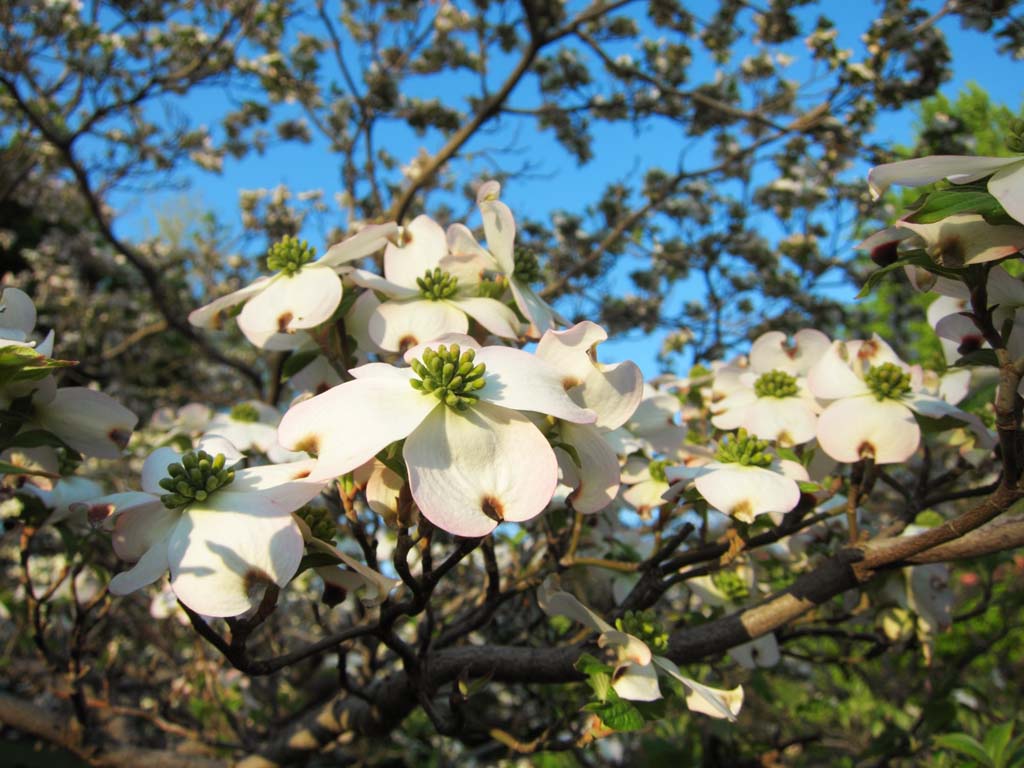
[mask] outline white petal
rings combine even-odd
[[[536,594],[539,607],[550,616],[564,616],[572,619],[598,632],[611,632],[615,631],[613,627],[569,593],[557,589],[553,579],[549,576],[538,589]]]
[[[151,452],[144,462],[141,473],[141,488],[148,493],[158,496],[168,492],[159,485],[160,480],[168,476],[167,466],[180,462],[181,454],[172,448],[165,446],[156,449]]]
[[[491,254],[479,244],[469,229],[460,222],[449,226],[447,233],[448,248],[450,257],[461,259],[470,259],[479,263],[485,270],[497,270],[498,266]]]
[[[696,479],[695,487],[713,508],[745,522],[751,522],[760,514],[775,512],[789,512],[799,502],[800,492],[796,482],[768,469],[728,464],[708,467],[708,471]]]
[[[389,242],[386,248],[384,258],[384,274],[387,280],[409,289],[418,289],[416,278],[422,278],[427,270],[433,270],[448,253],[447,241],[443,228],[426,215],[420,215],[404,228],[405,245],[400,247]]]
[[[574,447],[582,465],[577,469],[578,485],[568,499],[577,511],[586,514],[594,513],[606,507],[615,499],[620,483],[620,476],[618,458],[594,426],[586,424],[575,424],[566,422],[561,425],[561,434],[563,441]]]
[[[201,506],[209,510],[244,511],[255,514],[278,515],[288,514],[316,497],[324,487],[325,481],[310,479],[310,474],[317,464],[312,458],[284,464],[253,467],[235,471],[234,482],[211,495]]]
[[[917,224],[906,222],[903,226],[917,233],[924,241],[929,256],[940,265],[958,268],[966,265],[991,261],[1008,257],[1018,252],[1024,245],[1024,228],[1017,225],[990,225],[982,216],[975,214],[962,214],[950,216],[939,221],[927,224]]]
[[[757,667],[771,667],[777,665],[781,659],[777,640],[774,634],[770,633],[730,649],[728,654],[742,666],[747,669],[753,669]]]
[[[741,686],[731,690],[721,690],[708,687],[682,675],[676,665],[665,657],[655,656],[653,662],[687,687],[692,692],[687,698],[687,705],[690,710],[714,717],[735,720],[742,706],[743,698],[743,691]]]
[[[946,178],[955,183],[966,183],[983,177],[1008,165],[1020,162],[1020,158],[1006,158],[974,156],[937,155],[896,162],[872,168],[868,175],[868,182],[873,195],[877,198],[890,186],[894,184],[905,186],[921,186]]]
[[[874,454],[875,463],[879,464],[903,462],[915,452],[920,442],[920,430],[909,408],[901,402],[890,400],[877,401],[872,395],[835,401],[819,417],[817,433],[819,443],[825,452],[839,462],[852,463],[860,460],[865,452]]]
[[[386,601],[390,593],[402,581],[395,579],[391,579],[361,563],[327,542],[316,539],[310,539],[309,544],[310,550],[317,550],[331,554],[355,572],[362,580],[366,591],[362,598],[362,602],[368,606],[376,606]]]
[[[204,451],[215,457],[219,454],[225,455],[225,467],[233,468],[246,458],[232,442],[222,435],[210,433],[201,436],[194,449]],[[276,444],[276,427],[271,445]]]
[[[435,525],[453,534],[464,536],[484,536],[501,521],[526,521],[541,513],[552,498],[557,482],[557,461],[547,441],[530,420],[517,412],[479,402],[462,413],[444,406],[434,410],[407,439],[404,450],[411,492],[422,513]]]
[[[410,298],[420,296],[418,285],[410,288],[391,282],[373,272],[357,269],[353,269],[346,273],[346,278],[356,285],[381,293],[390,298]]]
[[[476,362],[487,365],[484,377],[486,384],[479,392],[481,399],[512,409],[534,411],[551,415],[564,420],[579,423],[593,423],[597,417],[593,411],[581,408],[566,393],[560,372],[540,358],[518,349],[490,346],[481,349],[476,355]]]
[[[843,342],[836,341],[815,365],[808,372],[808,386],[815,397],[826,399],[835,399],[852,397],[867,394],[869,391],[866,384],[853,372],[848,361],[851,354]]]
[[[264,276],[259,278],[251,284],[243,288],[225,295],[191,312],[188,317],[189,322],[196,327],[211,329],[219,329],[223,323],[223,315],[225,310],[238,304],[261,292],[271,280],[272,276]]]
[[[1018,164],[1008,165],[995,173],[988,183],[988,191],[999,201],[1010,216],[1020,222],[1024,222],[1024,163],[1019,158],[1015,158]]]
[[[450,302],[478,322],[483,327],[491,333],[499,337],[514,339],[520,335],[520,323],[514,312],[507,306],[494,299],[483,297],[466,297],[454,299]]]
[[[487,198],[479,202],[479,207],[482,215],[487,245],[503,273],[510,276],[514,271],[515,266],[514,257],[514,244],[516,229],[513,214],[506,204],[496,199]]]
[[[82,387],[58,388],[52,401],[36,409],[37,417],[41,425],[61,438],[72,448],[86,455],[101,458],[119,458],[138,420],[137,416],[108,395]]]
[[[131,562],[139,561],[147,551],[161,541],[166,540],[182,513],[178,510],[170,510],[158,499],[153,499],[150,503],[129,508],[123,508],[116,518],[112,540],[113,550],[122,559]]]
[[[567,323],[551,306],[536,294],[530,286],[510,277],[509,286],[516,304],[519,309],[530,323],[527,335],[533,338],[539,338],[558,324],[566,325]]]
[[[758,439],[777,441],[785,445],[800,445],[815,438],[818,407],[813,399],[798,397],[786,398],[760,398],[745,410],[743,422],[739,424]]]
[[[399,230],[398,225],[393,222],[384,224],[367,226],[354,235],[330,247],[316,263],[331,267],[360,259],[378,250],[386,245],[389,240],[397,235]]]
[[[448,333],[464,333],[469,329],[466,315],[451,302],[415,299],[403,301],[393,300],[380,304],[368,318],[368,333],[371,340],[382,349],[392,352],[402,352],[418,344],[428,342]]]
[[[653,665],[640,665],[631,663],[624,667],[625,672],[620,674],[617,669],[612,687],[620,698],[635,701],[653,701],[662,698],[658,682],[657,671]]]
[[[632,486],[623,493],[624,500],[642,514],[665,503],[663,495],[669,488],[668,483],[649,479]]]
[[[260,294],[247,302],[238,317],[238,325],[246,335],[254,334],[259,335],[274,332],[283,333],[316,327],[327,321],[338,307],[343,293],[341,279],[328,267],[318,267],[314,264],[305,266],[291,276],[277,275]]]
[[[30,297],[23,291],[14,287],[5,287],[0,290],[0,336],[22,342],[35,327],[37,315],[34,305]]]
[[[109,586],[110,593],[116,595],[125,595],[137,590],[154,582],[167,572],[169,567],[166,541],[160,541],[146,551],[134,567],[129,570],[116,574],[112,579]]]
[[[289,514],[262,515],[244,511],[206,510],[193,505],[186,512],[170,536],[168,552],[172,588],[183,602],[198,613],[219,617],[238,615],[257,605],[268,582],[283,588],[297,571],[304,549],[302,534]]]
[[[831,345],[829,338],[823,333],[814,329],[802,329],[795,334],[792,344],[788,344],[785,334],[778,331],[767,332],[754,341],[749,357],[752,370],[760,374],[776,370],[780,370],[795,376],[804,375],[824,355]]]
[[[279,427],[279,440],[284,447],[294,450],[308,450],[317,455],[319,461],[310,478],[328,479],[351,471],[371,458],[390,443],[405,437],[439,404],[435,397],[418,393],[410,386],[408,378],[400,374],[392,378],[374,377],[344,383],[322,394],[294,405],[284,416]]]

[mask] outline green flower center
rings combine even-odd
[[[327,542],[333,542],[337,533],[337,524],[329,510],[321,507],[313,507],[306,505],[293,513],[305,522],[314,538]]]
[[[768,467],[773,459],[765,452],[769,442],[748,435],[744,429],[740,429],[735,436],[722,442],[716,454],[716,460],[722,463],[735,463],[743,466]]]
[[[259,412],[255,406],[250,403],[240,403],[232,408],[230,412],[230,418],[235,421],[250,423],[259,421]]]
[[[541,278],[540,268],[538,259],[536,255],[532,250],[521,248],[516,250],[514,257],[514,267],[513,276],[519,283],[528,284],[539,282]]]
[[[864,377],[864,381],[877,400],[898,400],[911,389],[911,376],[894,363],[885,363],[878,366],[872,366]]]
[[[192,503],[205,501],[216,491],[228,485],[233,481],[235,474],[233,470],[225,469],[225,454],[213,456],[201,450],[188,452],[182,456],[180,463],[173,463],[167,466],[168,476],[159,481],[159,485],[170,493],[161,496],[161,500],[168,509],[182,508]]]
[[[433,394],[446,406],[460,410],[465,410],[478,400],[477,392],[485,386],[484,374],[486,369],[484,363],[474,365],[475,352],[472,348],[462,352],[457,344],[447,346],[442,344],[436,349],[426,349],[420,360],[414,360],[410,365],[419,379],[410,379],[412,387],[426,394]]]
[[[285,236],[271,247],[268,253],[267,262],[268,269],[290,277],[296,273],[307,263],[313,260],[316,252],[315,248],[311,248],[306,241],[290,236]]]
[[[711,575],[712,582],[719,590],[730,602],[735,603],[739,602],[749,597],[750,591],[746,581],[737,573],[733,571],[719,571]]]
[[[458,278],[438,268],[424,272],[424,277],[416,279],[422,297],[427,300],[436,301],[453,297],[458,289]]]
[[[663,483],[667,483],[666,468],[674,463],[669,460],[664,459],[650,462],[648,469],[651,479],[657,482]]]
[[[796,396],[799,391],[796,378],[780,370],[773,370],[759,377],[754,385],[754,391],[758,398],[774,397],[778,399]]]
[[[656,614],[652,609],[642,611],[626,611],[623,617],[616,620],[615,625],[618,630],[632,635],[646,643],[655,654],[662,654],[667,651],[668,647],[669,634],[657,620]]]

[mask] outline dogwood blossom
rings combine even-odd
[[[665,656],[653,654],[648,644],[633,634],[611,626],[572,595],[555,587],[550,578],[542,584],[537,593],[538,605],[548,616],[566,616],[600,633],[598,640],[599,647],[612,649],[617,657],[612,686],[620,698],[637,701],[650,701],[663,698],[658,682],[658,671],[663,672],[683,684],[690,692],[686,699],[687,706],[690,710],[714,717],[735,720],[742,706],[743,690],[741,686],[731,690],[714,689],[682,675],[677,665]]]
[[[402,368],[375,362],[351,370],[355,379],[295,405],[286,413],[279,427],[280,442],[287,447],[310,452],[318,458],[310,477],[325,481],[356,469],[394,441],[405,440],[402,451],[411,493],[421,512],[436,526],[461,536],[484,536],[503,520],[525,521],[541,513],[552,497],[557,481],[557,461],[548,441],[522,410],[535,411],[574,423],[592,423],[598,415],[575,404],[563,388],[561,375],[544,361],[522,350],[492,346],[482,347],[468,336],[453,335],[407,350],[405,357],[412,367]]]
[[[329,319],[340,304],[343,293],[342,281],[337,272],[343,265],[367,256],[380,249],[398,231],[395,223],[370,226],[328,249],[321,258],[314,260],[315,250],[294,238],[287,238],[273,247],[268,257],[268,267],[278,273],[274,275],[261,277],[248,286],[228,294],[192,312],[188,320],[199,328],[216,328],[220,326],[225,311],[241,303],[246,302],[238,316],[238,325],[248,340],[258,347],[270,350],[293,349],[299,342],[291,336],[297,331],[315,328]]]
[[[181,601],[200,614],[220,617],[238,615],[257,605],[267,584],[285,585],[295,574],[304,551],[303,535],[290,513],[318,495],[325,484],[307,477],[315,462],[308,459],[294,463],[232,470],[224,453],[212,456],[202,449],[181,455],[167,446],[153,451],[142,467],[142,491],[117,493],[92,500],[91,506],[108,512],[113,523],[113,547],[120,558],[136,564],[112,578],[110,592],[122,596],[152,583],[169,570],[172,588]]]

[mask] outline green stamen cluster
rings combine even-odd
[[[651,479],[657,482],[665,483],[668,482],[665,469],[675,463],[669,460],[662,459],[650,462],[648,469]]]
[[[540,265],[537,257],[535,253],[528,249],[517,249],[514,255],[514,267],[513,276],[517,281],[525,284],[529,284],[539,282],[541,278]]]
[[[643,611],[627,611],[623,617],[616,620],[615,625],[618,630],[632,635],[646,643],[654,654],[662,654],[668,650],[669,635],[657,620],[656,614],[652,609]]]
[[[259,412],[255,406],[250,403],[241,403],[234,406],[230,412],[230,418],[235,421],[249,423],[253,423],[259,421]]]
[[[413,388],[426,394],[434,394],[443,404],[463,411],[478,400],[477,392],[485,386],[483,376],[486,369],[484,363],[474,365],[475,351],[471,348],[462,353],[458,344],[453,344],[449,347],[442,344],[436,350],[430,349],[425,350],[420,360],[414,360],[411,364],[412,370],[421,378],[409,380]]]
[[[716,460],[723,463],[736,463],[744,466],[767,467],[771,464],[772,457],[765,452],[768,446],[768,442],[748,435],[744,429],[740,429],[733,438],[722,442],[716,455]]]
[[[1011,152],[1020,153],[1024,153],[1024,120],[1015,119],[1010,123],[1008,135],[1006,139],[1006,146]]]
[[[187,452],[181,459],[181,463],[173,463],[167,466],[168,476],[159,481],[159,485],[170,493],[161,496],[161,500],[168,509],[184,507],[196,501],[205,501],[212,493],[228,485],[233,481],[235,474],[233,470],[225,469],[225,457],[222,453],[213,456],[201,450]]]
[[[770,397],[777,398],[784,398],[796,396],[799,390],[795,377],[780,370],[774,370],[760,376],[754,384],[755,395],[760,398]]]
[[[885,363],[878,366],[872,366],[863,379],[878,401],[889,399],[898,400],[911,389],[911,376],[894,363]]]
[[[300,270],[303,265],[313,260],[316,252],[315,248],[311,248],[306,241],[290,236],[285,236],[271,247],[268,253],[267,264],[269,270],[279,272],[290,277]]]
[[[320,507],[312,507],[307,505],[301,508],[294,513],[305,522],[314,538],[327,542],[331,542],[335,539],[337,532],[337,525],[331,514],[327,509]]]
[[[458,289],[458,279],[439,268],[425,271],[423,278],[416,279],[422,297],[427,300],[436,301],[453,297]]]
[[[744,579],[740,575],[733,571],[719,571],[711,575],[712,582],[727,599],[734,604],[742,601],[749,597],[750,593],[749,587]]]

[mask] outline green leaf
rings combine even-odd
[[[989,367],[999,367],[998,361],[995,351],[989,348],[980,349],[974,350],[962,356],[952,363],[950,367],[976,367],[980,366]]]
[[[1014,725],[1012,721],[990,728],[985,735],[983,745],[986,752],[987,752],[996,768],[1003,768],[1004,762],[1004,755],[1011,739]]]
[[[0,347],[0,386],[25,381],[35,381],[43,379],[56,369],[77,365],[76,361],[52,359],[40,354],[30,347],[10,345]]]
[[[1008,218],[1001,204],[986,190],[971,188],[953,188],[934,191],[925,196],[924,202],[905,220],[918,224],[931,224],[957,214],[978,214],[985,217]]]
[[[968,734],[959,733],[955,734],[944,734],[935,737],[934,742],[938,747],[956,752],[975,761],[980,765],[992,768],[993,765],[983,746]]]
[[[919,249],[908,252],[901,258],[894,262],[876,270],[869,275],[860,291],[855,298],[859,299],[868,296],[881,282],[889,273],[907,266],[919,266],[935,274],[959,280],[962,271],[939,266],[933,261],[923,249]]]
[[[798,484],[800,491],[807,493],[813,493],[822,490],[822,486],[818,483],[805,481],[799,481]]]
[[[288,356],[282,365],[281,374],[281,380],[286,381],[311,363],[319,354],[319,350],[305,350],[295,352]]]
[[[623,699],[617,699],[606,702],[592,702],[584,706],[583,710],[595,713],[606,727],[618,731],[632,731],[641,728],[645,723],[644,717],[632,703]]]

